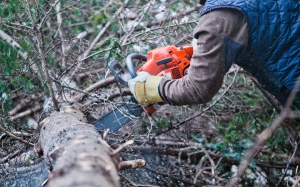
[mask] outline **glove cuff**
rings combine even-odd
[[[160,97],[159,93],[158,86],[159,85],[162,78],[163,77],[157,76],[149,76],[146,80],[145,82],[136,82],[134,90],[135,90],[135,96],[139,103],[143,106],[148,106],[149,104],[158,103],[156,102],[161,102],[164,100]]]
[[[148,106],[150,104],[146,96],[145,86],[145,82],[136,82],[134,90],[135,90],[135,96],[138,102],[143,106]]]

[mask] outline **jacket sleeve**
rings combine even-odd
[[[194,38],[197,39],[197,46],[194,50],[189,69],[188,75],[180,79],[174,80],[163,78],[159,86],[161,97],[167,102],[172,105],[199,104],[209,102],[221,87],[225,73],[230,67],[234,60],[233,57],[237,56],[243,52],[247,45],[248,39],[248,31],[247,20],[243,13],[238,10],[232,9],[219,9],[209,12],[201,17],[197,26],[194,30]]]

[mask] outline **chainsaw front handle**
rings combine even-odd
[[[133,67],[133,63],[131,62],[135,59],[136,60],[140,60],[147,61],[147,56],[146,56],[142,54],[135,53],[128,55],[126,58],[126,66],[132,78],[135,78],[137,75],[135,68]]]
[[[110,62],[109,62],[108,66],[112,74],[113,74],[117,81],[118,82],[126,86],[128,86],[128,81],[131,79],[135,78],[137,75],[136,71],[134,68],[132,61],[135,60],[141,60],[146,61],[147,59],[147,57],[145,55],[136,53],[135,53],[128,55],[126,58],[126,67],[127,71],[125,71],[123,67],[120,64],[120,63],[114,60]]]

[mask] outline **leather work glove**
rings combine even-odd
[[[144,107],[149,105],[150,104],[158,103],[163,101],[159,94],[158,87],[162,78],[164,77],[159,76],[153,76],[146,72],[139,72],[138,74],[135,78],[128,81],[128,85],[129,87],[131,92],[139,103]]]

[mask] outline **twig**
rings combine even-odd
[[[109,129],[105,129],[102,136],[102,137],[104,141],[106,137],[110,130]]]
[[[33,146],[35,145],[21,138],[16,136],[8,131],[4,128],[3,129],[2,125],[0,125],[0,129],[4,132],[9,136],[22,142],[31,146]]]
[[[288,118],[295,119],[299,119],[300,117],[300,111],[291,111],[289,114]]]
[[[18,119],[22,118],[38,111],[42,109],[43,108],[39,105],[36,105],[34,108],[27,110],[23,112],[19,113],[14,116],[11,116],[10,119],[12,121],[14,121]]]
[[[53,4],[55,5],[52,5],[43,17],[40,22],[37,28],[39,30],[43,27],[46,22],[47,19],[52,10],[56,5],[59,1],[57,1]],[[35,26],[34,22],[33,24],[32,22],[33,26]],[[27,1],[26,3],[28,3]],[[32,16],[31,17],[32,19]]]
[[[17,150],[13,153],[8,155],[0,160],[0,163],[4,163],[9,160],[9,159],[14,157],[18,155],[19,153],[20,155],[20,150]]]
[[[12,132],[12,134],[19,136],[31,136],[33,135],[28,133],[22,132]]]
[[[139,37],[140,35],[140,38],[138,38],[138,41],[150,40],[166,35],[168,35],[168,33],[164,34],[159,35],[161,36],[157,36],[150,38],[149,36],[145,37],[142,37],[149,33],[150,34],[154,32],[152,31],[159,30],[166,28],[166,26],[160,26],[158,27],[157,27],[149,29],[146,30],[141,33],[139,33],[135,35],[128,39],[129,42],[126,43],[121,46],[123,46],[130,45],[128,44],[137,43],[135,42],[137,41],[132,39]],[[185,22],[176,24],[172,24],[167,26],[168,28],[175,27],[173,30],[177,29],[175,28],[180,28],[180,27],[188,24],[197,23],[197,21],[188,21],[190,22]]]
[[[124,179],[126,182],[130,184],[130,186],[134,187],[138,187],[139,186],[132,181],[126,177],[124,175],[120,174],[120,177]]]
[[[281,111],[281,107],[278,102],[278,101],[273,98],[271,94],[270,94],[264,89],[263,88],[257,81],[255,78],[251,77],[252,82],[254,83],[267,99],[275,109],[277,113],[280,113]]]
[[[123,144],[122,144],[110,154],[113,155],[111,156],[115,155],[128,146],[134,143],[134,140],[130,140],[128,141]]]
[[[120,166],[119,167],[120,170],[131,169],[137,168],[140,167],[144,167],[146,163],[145,160],[141,159],[135,159],[137,160],[122,161]]]
[[[33,28],[29,26],[23,25],[18,23],[8,22],[1,18],[0,19],[0,23],[2,23],[2,24],[7,26],[8,27],[14,28],[15,29],[24,31],[24,30],[28,31],[28,30],[32,32],[33,30]]]
[[[277,187],[278,187],[284,178],[285,175],[288,169],[290,164],[294,157],[298,149],[299,143],[300,142],[297,142],[294,147],[295,147],[292,155],[289,159],[286,167],[284,170],[284,173],[278,182],[276,186]]]
[[[42,95],[37,96],[37,97],[34,95],[29,98],[26,98],[22,100],[20,104],[19,104],[15,107],[8,113],[10,116],[14,116],[15,115],[23,108],[28,105],[31,101],[30,99],[36,100],[42,97],[40,96]]]
[[[202,148],[203,146],[203,145],[199,143],[189,142],[181,142],[169,140],[165,140],[155,139],[155,145],[164,145],[169,146],[184,147],[188,147],[192,146]]]
[[[62,57],[62,68],[65,68],[67,63],[66,60],[66,48],[64,42],[64,38],[63,33],[61,28],[62,22],[63,21],[61,11],[60,13],[61,7],[61,2],[60,0],[56,0],[55,5],[56,3],[55,7],[56,11],[57,25],[58,25],[57,32],[58,32],[62,42],[61,41]]]
[[[187,180],[181,179],[178,178],[174,176],[167,173],[163,173],[158,171],[159,170],[155,170],[149,167],[145,166],[146,169],[158,174],[164,176],[172,178],[176,180],[181,181],[190,185],[202,186],[204,185],[203,182],[200,182],[195,184],[192,182]]]
[[[81,79],[85,77],[90,76],[92,74],[97,74],[101,72],[104,72],[105,69],[103,68],[98,68],[100,69],[95,69],[85,72],[77,74],[76,78],[80,80]]]
[[[128,182],[130,186],[135,187],[158,187],[160,186],[150,185],[143,185],[137,184],[132,181],[126,177],[124,175],[120,174],[121,178],[122,178],[127,182]]]
[[[169,19],[171,20],[188,15],[193,12],[196,11],[197,11],[203,6],[199,5],[197,5],[192,8],[175,15],[170,17]],[[144,33],[144,32],[150,32],[154,30],[161,29],[165,28],[163,27],[157,27],[152,29],[151,29],[143,32],[143,33],[140,33],[130,38],[129,37],[129,42],[130,41],[134,38]],[[150,28],[156,25],[161,25],[161,21],[156,21],[158,22],[151,23],[147,25],[146,24],[146,28]],[[176,24],[169,25],[168,27],[174,27],[182,25],[188,23],[196,23],[196,21],[190,21],[192,22],[188,22]],[[140,31],[143,29],[138,29],[135,31]]]
[[[8,114],[11,116],[12,116],[16,115],[19,111],[30,103],[30,100],[28,99],[23,99],[20,104],[16,105],[17,106],[13,108]]]
[[[63,87],[73,90],[74,90],[85,95],[87,95],[91,97],[94,97],[104,102],[110,103],[110,104],[114,105],[115,108],[122,114],[127,117],[131,119],[136,119],[139,118],[133,115],[125,109],[121,107],[120,107],[113,102],[108,99],[112,97],[104,98],[99,95],[94,93],[90,93],[86,91],[76,88],[68,86],[65,82],[60,82],[52,77],[50,78],[54,79],[52,80],[59,84]],[[105,81],[100,84],[105,83],[105,84],[108,83],[104,80]],[[79,100],[81,99],[79,98],[78,98]],[[78,106],[81,107],[83,106]],[[113,79],[114,81],[114,78]]]
[[[199,167],[199,171],[195,174],[194,181],[193,181],[195,185],[197,182],[198,177],[204,170],[209,169],[211,170],[212,177],[213,176],[214,178],[216,166],[214,162],[210,156],[210,155],[206,153],[200,160],[196,167],[198,169]],[[211,165],[210,167],[203,167],[203,164],[206,159],[208,159]],[[212,183],[215,184],[215,180],[213,177]]]
[[[298,176],[296,181],[294,183],[292,187],[297,187],[300,181],[300,177]]]
[[[115,82],[115,78],[114,77],[110,77],[106,79],[104,79],[93,84],[84,90],[86,92],[90,92],[92,91],[100,88],[111,84]],[[87,94],[79,94],[79,95],[75,97],[75,101],[79,101],[83,99],[83,97]]]

